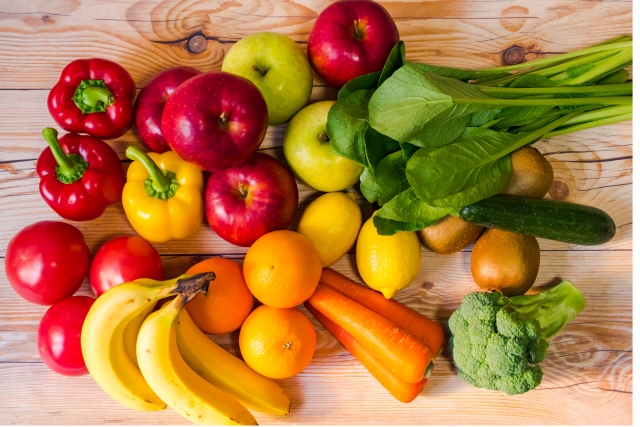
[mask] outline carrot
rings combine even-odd
[[[422,380],[434,356],[432,350],[422,341],[396,325],[391,321],[343,295],[326,285],[319,284],[314,293],[308,300],[311,305],[321,313],[341,327],[358,341],[362,343],[368,351],[380,359],[383,364],[402,379],[410,383],[417,383]]]
[[[360,343],[356,340],[342,328],[323,315],[307,302],[305,302],[305,306],[320,323],[357,359],[362,363],[365,367],[384,388],[395,398],[401,402],[408,403],[414,400],[423,389],[427,382],[427,378],[423,378],[420,382],[413,384],[405,381],[401,379],[387,368],[378,358],[374,356]]]
[[[381,294],[359,284],[330,268],[323,268],[320,282],[331,287],[342,294],[380,315],[385,317],[394,323],[425,342],[435,354],[439,354],[443,347],[445,336],[442,327],[436,322],[423,316],[410,308],[394,300],[387,299]]]

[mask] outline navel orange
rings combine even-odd
[[[244,322],[240,331],[239,344],[243,358],[248,365],[257,372],[267,377],[277,379],[288,378],[298,374],[308,365],[314,353],[316,344],[316,334],[313,325],[306,315],[296,308],[279,309],[263,305],[254,310]]]
[[[212,271],[216,274],[216,279],[210,283],[207,293],[200,293],[186,305],[186,309],[193,320],[202,331],[208,334],[222,334],[234,331],[240,327],[253,308],[254,300],[244,280],[242,269],[239,265],[232,261],[224,258],[210,258],[192,266],[186,274],[193,274]]]
[[[258,239],[250,248],[244,260],[243,272],[248,287],[252,294],[262,303],[275,308],[289,308],[297,306],[309,298],[315,290],[319,281],[322,270],[322,264],[320,256],[312,242],[306,237],[296,232],[285,230],[280,230],[268,233]]]

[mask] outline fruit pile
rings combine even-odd
[[[38,346],[42,359],[53,371],[66,375],[90,374],[107,394],[133,410],[158,411],[168,406],[196,424],[257,424],[249,409],[275,415],[287,415],[291,403],[275,380],[293,377],[306,369],[314,354],[317,336],[312,322],[298,307],[302,305],[400,402],[412,402],[423,389],[446,340],[443,327],[391,298],[415,280],[421,267],[421,242],[437,254],[454,253],[477,240],[471,258],[472,275],[478,286],[495,293],[470,294],[454,320],[451,353],[462,378],[475,385],[519,394],[538,385],[543,373],[536,365],[546,356],[546,342],[585,307],[581,293],[568,282],[538,296],[501,299],[526,293],[536,279],[540,254],[536,236],[577,243],[598,244],[611,238],[616,228],[608,215],[594,208],[542,201],[554,177],[549,163],[533,147],[505,145],[500,180],[505,197],[474,190],[493,171],[470,172],[450,194],[465,200],[458,210],[417,198],[431,182],[407,182],[408,161],[436,153],[416,146],[417,135],[399,142],[373,128],[381,123],[368,113],[379,101],[392,111],[392,84],[417,67],[406,62],[397,27],[385,8],[370,0],[339,0],[320,13],[309,37],[307,57],[292,39],[276,33],[257,33],[240,40],[227,53],[221,70],[204,73],[186,66],[160,72],[135,98],[135,85],[129,73],[117,63],[97,58],[76,60],[65,67],[48,97],[49,112],[59,127],[70,133],[59,138],[56,128],[42,130],[47,146],[36,163],[42,198],[64,220],[90,222],[119,200],[137,236],[119,236],[102,245],[92,259],[81,231],[66,222],[42,221],[22,229],[8,244],[5,261],[7,277],[18,294],[34,304],[50,305],[38,329]],[[581,72],[606,80],[600,89],[609,97],[554,96],[531,97],[551,107],[535,117],[537,125],[597,122],[602,116],[617,122],[625,117],[631,87],[611,77],[628,65],[630,52],[623,37],[584,55],[597,63]],[[453,124],[433,112],[428,122],[443,139],[446,133],[482,132],[497,145],[517,139],[490,95],[478,95],[459,81],[440,74],[475,76],[474,72],[423,65],[427,71],[420,81],[445,98],[446,87],[474,94],[493,109],[462,107],[475,114]],[[206,218],[213,232],[230,243],[249,248],[242,265],[221,257],[203,260],[175,279],[166,280],[159,254],[151,244],[191,237]],[[480,381],[468,373],[481,365],[469,352],[489,345],[520,365],[489,366]],[[288,123],[282,144],[287,165],[259,150],[268,127]],[[130,163],[125,175],[118,155],[104,140],[117,139],[134,126],[141,142],[125,149]],[[324,193],[306,207],[295,231],[290,230],[298,205],[297,179]],[[367,288],[329,268],[354,246],[358,271]],[[339,91],[338,100],[309,104],[314,72]],[[228,353],[207,336],[238,331],[242,360]],[[364,222],[355,192],[344,192],[360,180],[362,195],[382,208]],[[491,306],[483,323],[473,322],[473,300]],[[515,337],[507,327],[519,328],[520,346],[500,347],[499,336]],[[512,82],[510,73],[478,74],[478,81]],[[74,296],[86,276],[97,298]],[[504,109],[525,105],[506,98]],[[533,130],[534,124],[521,120],[517,125]],[[504,387],[502,376],[518,386]],[[525,356],[536,345],[536,357]],[[554,319],[544,317],[553,306]],[[501,131],[491,129],[499,120]]]

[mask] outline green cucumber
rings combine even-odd
[[[616,227],[612,218],[602,210],[592,207],[570,203],[508,195],[495,195],[463,208],[460,212],[460,218],[470,223],[492,228],[568,243],[584,245],[599,245],[607,242],[612,239],[616,231]]]

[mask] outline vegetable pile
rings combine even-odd
[[[379,234],[391,235],[399,231],[417,231],[450,214],[457,214],[461,208],[499,193],[507,184],[511,171],[510,155],[514,150],[547,137],[631,119],[632,99],[632,83],[627,83],[628,75],[626,69],[632,62],[632,36],[621,36],[586,49],[516,65],[478,70],[466,70],[405,62],[403,42],[399,41],[391,52],[383,69],[351,80],[341,89],[328,117],[327,132],[335,152],[365,167],[360,179],[360,188],[367,199],[382,206],[373,219]]]
[[[545,359],[548,346],[548,340],[560,332],[567,323],[572,321],[586,306],[584,298],[579,290],[568,281],[564,281],[558,285],[536,295],[528,295],[505,297],[499,292],[479,292],[466,294],[459,309],[454,312],[447,323],[451,332],[450,347],[454,362],[460,377],[474,386],[494,390],[499,390],[511,395],[524,393],[538,386],[542,378],[542,369],[537,365]]]

